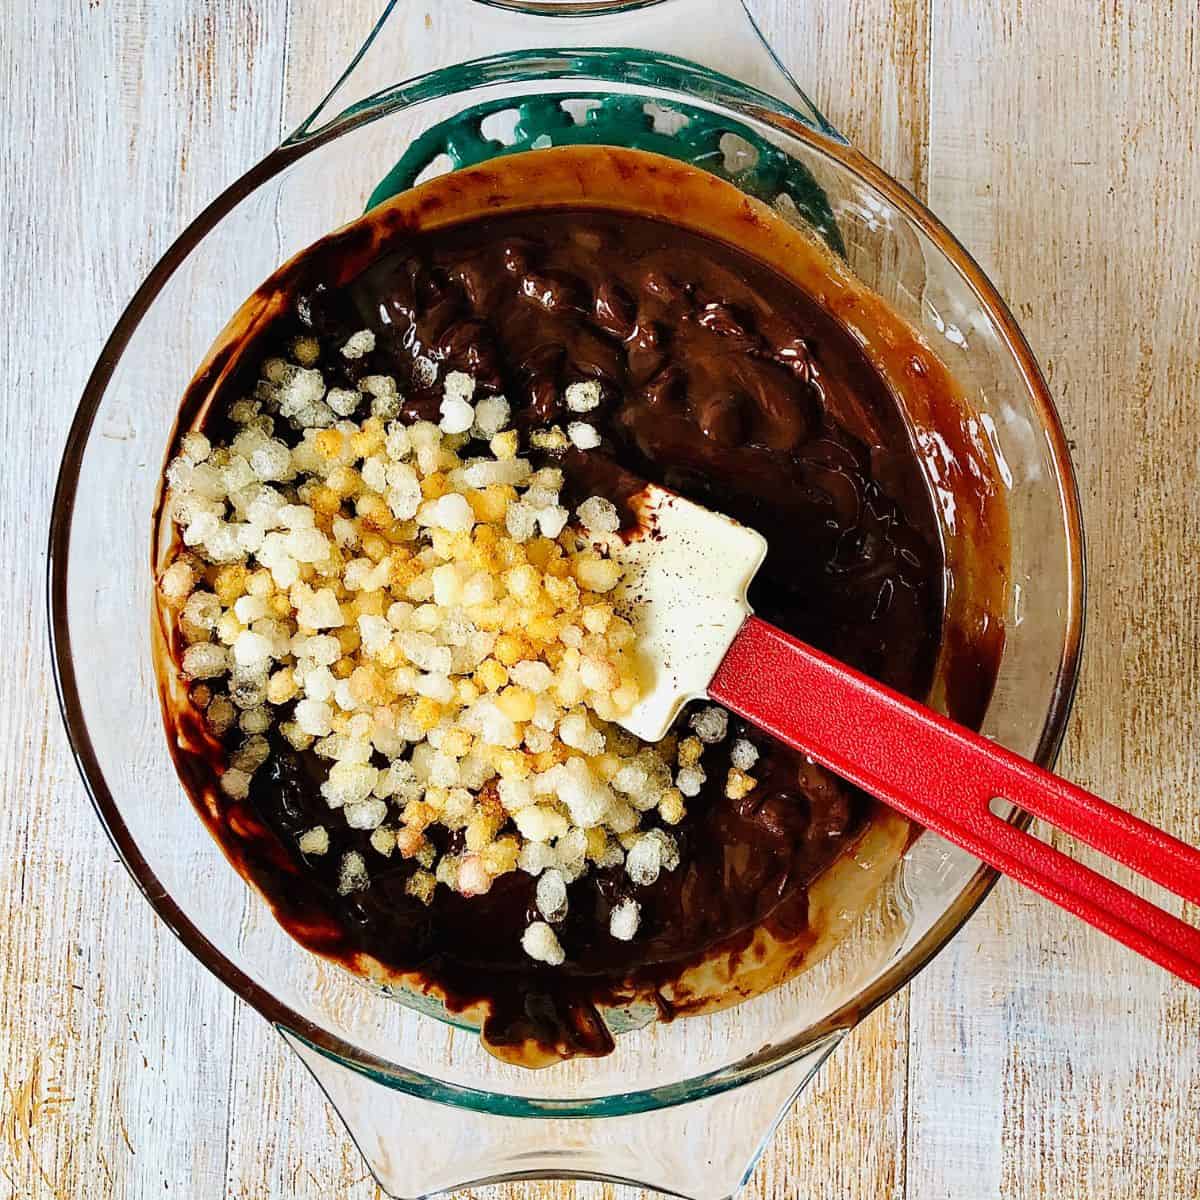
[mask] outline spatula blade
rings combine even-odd
[[[648,485],[631,500],[640,519],[638,532],[614,547],[613,555],[625,568],[614,597],[620,611],[634,626],[643,693],[640,702],[618,723],[646,742],[661,741],[686,702],[706,696],[708,685],[751,610],[746,591],[766,556],[767,544],[759,533],[658,486]]]

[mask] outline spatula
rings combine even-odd
[[[1200,851],[793,638],[751,614],[746,591],[767,553],[766,541],[753,530],[651,484],[632,499],[641,521],[638,536],[610,544],[625,570],[618,597],[636,629],[647,678],[644,698],[620,724],[646,741],[660,741],[686,702],[707,696],[906,815],[1193,984],[1200,987],[1200,930],[1003,819],[1011,803],[1195,905],[1200,905]]]

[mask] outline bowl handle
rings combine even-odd
[[[459,1188],[538,1178],[593,1180],[646,1187],[686,1200],[732,1200],[740,1192],[783,1115],[845,1034],[835,1031],[784,1068],[703,1099],[621,1115],[574,1117],[506,1115],[498,1110],[471,1109],[414,1096],[351,1069],[286,1030],[280,1030],[336,1109],[383,1191],[396,1200],[416,1200]],[[789,1185],[789,1195],[799,1195],[797,1187]]]
[[[400,101],[435,72],[456,71],[456,88],[476,86],[488,75],[488,65],[502,62],[510,53],[543,49],[631,49],[691,60],[785,102],[801,121],[837,140],[842,140],[770,48],[742,0],[594,0],[595,6],[582,16],[552,12],[569,6],[537,0],[440,0],[432,7],[424,0],[389,0],[386,9],[335,86],[286,142],[290,144],[322,132],[339,120],[361,117],[365,109]]]

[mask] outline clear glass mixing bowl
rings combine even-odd
[[[503,114],[531,100],[560,106],[574,124],[603,99],[623,96],[636,111],[685,113],[726,132],[715,166],[748,188],[763,185],[751,161],[767,149],[801,169],[784,175],[816,184],[836,227],[817,230],[840,246],[852,270],[924,336],[959,380],[1000,463],[1011,525],[1011,580],[1004,617],[1008,633],[983,731],[1016,751],[1049,765],[1057,750],[1073,693],[1081,640],[1083,563],[1077,498],[1064,439],[1039,369],[1002,299],[960,245],[915,199],[840,139],[775,61],[737,0],[641,0],[633,4],[441,0],[427,39],[406,36],[416,25],[395,1],[330,97],[292,137],[214,202],[156,265],[114,330],[85,391],[65,450],[51,527],[49,596],[54,658],[63,714],[82,775],[117,850],[161,917],[206,966],[282,1031],[333,1100],[384,1188],[396,1196],[417,1197],[462,1184],[542,1176],[588,1177],[640,1183],[697,1200],[722,1200],[735,1194],[786,1107],[854,1023],[905,983],[965,921],[995,880],[989,869],[928,834],[916,840],[826,960],[780,988],[725,1011],[626,1031],[611,1056],[528,1073],[485,1054],[472,1030],[373,990],[293,943],[203,830],[176,777],[163,733],[151,653],[150,523],[178,399],[229,315],[282,260],[356,215],[416,140],[481,103],[500,117],[451,149],[453,162],[500,153],[515,134]],[[812,221],[813,205],[797,195],[792,219]],[[472,46],[489,56],[467,61]]]

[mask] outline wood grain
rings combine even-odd
[[[1061,767],[1067,775],[1197,843],[1200,830],[1194,745],[1200,723],[1197,615],[1192,595],[1200,551],[1197,289],[1200,164],[1187,149],[1198,136],[1194,9],[1124,3],[983,5],[966,0],[934,0],[932,22],[930,200],[1007,294],[1047,373],[1074,449],[1087,530],[1091,583],[1083,680]],[[1017,889],[1003,884],[983,911],[911,989],[909,1184],[913,1196],[1192,1197],[1200,1194],[1200,1123],[1198,1119],[1200,995]]]
[[[378,0],[319,5],[307,0],[82,0],[47,11],[10,5],[0,55],[10,101],[0,112],[3,275],[23,287],[0,327],[10,397],[0,410],[9,468],[0,477],[0,538],[10,564],[0,577],[0,613],[14,645],[0,691],[0,1197],[372,1200],[380,1194],[316,1087],[263,1021],[215,983],[159,925],[104,841],[77,778],[55,711],[41,607],[44,532],[57,457],[81,385],[122,305],[169,241],[213,195],[310,111],[379,9]],[[1200,563],[1200,247],[1200,79],[1194,2],[903,0],[763,0],[755,5],[767,36],[834,123],[932,205],[995,275],[1041,357],[1073,441],[1088,525],[1092,588],[1084,679],[1062,766],[1077,779],[1199,843],[1200,617],[1192,597]],[[1004,886],[916,983],[858,1029],[782,1127],[746,1193],[753,1200],[793,1200],[798,1178],[819,1180],[805,1197],[922,1199],[1200,1197],[1200,1004],[1196,995],[1013,888]],[[528,1184],[485,1190],[491,1200],[632,1200],[633,1192],[594,1185]],[[426,12],[416,7],[405,37],[422,38]]]
[[[0,52],[12,99],[0,113],[5,279],[10,280],[1,335],[9,390],[0,412],[11,455],[0,502],[6,564],[0,584],[0,611],[12,645],[0,686],[0,972],[0,1197],[216,1196],[222,1193],[230,1106],[233,1000],[161,927],[114,856],[79,783],[55,709],[43,617],[44,541],[58,452],[86,377],[123,304],[172,238],[224,182],[259,157],[277,138],[283,4],[246,0],[217,9],[185,4],[6,6]]]

